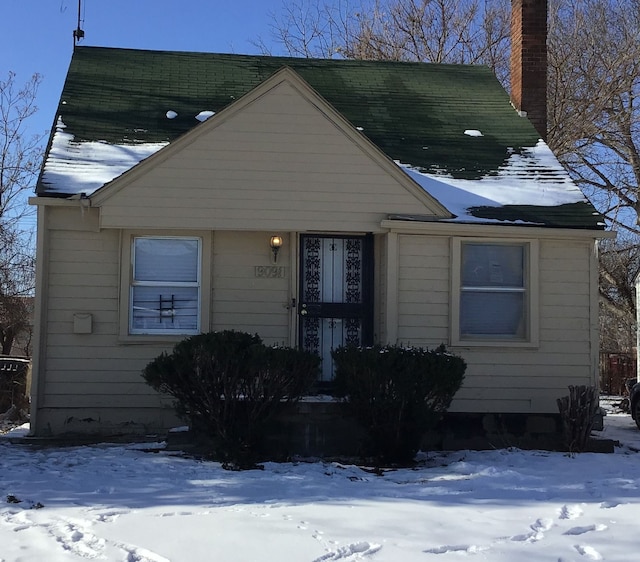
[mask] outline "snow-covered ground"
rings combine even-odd
[[[621,441],[614,454],[569,455],[540,451],[502,450],[480,452],[466,451],[427,454],[420,468],[386,471],[380,476],[359,467],[332,463],[266,463],[263,470],[232,472],[223,470],[219,464],[180,457],[155,445],[107,445],[60,448],[35,448],[0,440],[0,560],[5,562],[101,560],[134,562],[261,561],[307,562],[368,560],[395,562],[469,560],[500,562],[559,562],[601,560],[624,562],[638,558],[640,501],[640,432],[627,414],[608,414],[602,436]]]

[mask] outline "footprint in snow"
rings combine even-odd
[[[575,519],[581,516],[583,513],[582,509],[577,505],[565,505],[560,509],[559,518],[565,520],[569,519]]]
[[[23,511],[14,512],[10,511],[2,514],[0,521],[5,524],[10,525],[14,525],[13,531],[19,531],[24,530],[31,527],[33,524],[27,512]]]
[[[128,545],[120,544],[119,547],[126,551],[126,555],[125,562],[170,562],[170,560],[150,551],[145,549]]]
[[[603,509],[611,509],[619,506],[621,504],[618,502],[610,501],[600,502],[600,508]]]
[[[545,532],[552,528],[553,523],[552,519],[543,518],[536,520],[536,522],[530,526],[531,532],[525,534],[512,536],[510,540],[517,542],[536,542],[542,540]]]
[[[581,535],[589,532],[598,531],[603,531],[607,529],[607,525],[601,524],[594,525],[582,526],[574,527],[566,531],[563,535]]]
[[[83,558],[96,558],[100,556],[105,547],[105,540],[90,533],[73,523],[68,522],[62,527],[57,527],[53,525],[48,529],[49,533],[54,537],[64,550],[71,552]]]
[[[447,545],[425,550],[422,552],[430,554],[446,554],[451,552],[458,553],[476,554],[477,553],[488,550],[488,547],[483,547],[476,545]]]
[[[105,523],[109,523],[115,521],[120,515],[124,515],[130,512],[126,510],[121,511],[110,511],[97,515],[96,520],[98,522]]]
[[[357,560],[375,553],[379,551],[382,547],[382,545],[362,541],[360,542],[352,543],[338,548],[313,560],[313,562],[322,562],[334,560],[341,560],[348,561]]]
[[[591,560],[599,561],[597,560],[603,560],[602,556],[597,550],[592,547],[588,545],[575,545],[574,548],[583,556]]]

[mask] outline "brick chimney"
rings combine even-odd
[[[511,58],[510,62],[511,76],[511,101],[517,110],[525,113],[543,139],[547,137],[547,0],[511,0]]]

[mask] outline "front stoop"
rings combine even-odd
[[[564,451],[559,414],[471,414],[447,413],[436,429],[425,433],[421,447],[423,451],[444,450],[484,450],[514,448]],[[265,447],[275,458],[356,458],[362,455],[366,435],[359,423],[348,414],[345,404],[335,401],[304,402],[297,404],[293,410],[279,418],[273,425]],[[169,433],[168,447],[173,449],[194,450],[192,433]],[[592,437],[585,452],[612,453],[616,444],[613,440]]]

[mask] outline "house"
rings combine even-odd
[[[602,220],[544,143],[544,87],[540,101],[540,57],[527,61],[531,49],[514,49],[514,104],[487,67],[294,58],[78,47],[73,54],[33,202],[39,210],[32,427],[34,436],[56,436],[71,433],[140,433],[165,429],[176,423],[170,401],[151,390],[139,375],[148,362],[186,336],[211,330],[232,329],[257,333],[268,343],[305,347],[323,356],[322,381],[332,380],[331,349],[341,344],[389,343],[431,347],[444,343],[468,362],[466,378],[449,411],[462,432],[514,433],[519,426],[527,436],[557,432],[557,400],[571,384],[598,384],[598,290],[597,239],[606,236]],[[516,95],[529,87],[539,93]]]

